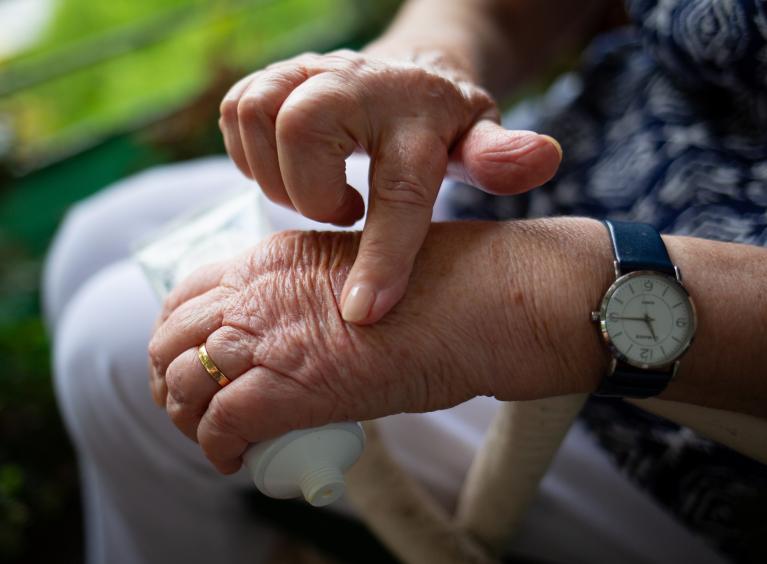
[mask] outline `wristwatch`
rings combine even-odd
[[[663,391],[675,375],[681,357],[692,342],[696,328],[696,314],[693,302],[683,284],[680,270],[672,262],[658,231],[652,225],[604,220],[613,248],[616,279],[604,295],[599,310],[591,313],[591,320],[598,324],[603,339],[613,358],[607,372],[595,394],[600,396],[645,398],[657,395]]]

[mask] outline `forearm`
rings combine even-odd
[[[683,273],[685,283],[696,305],[698,318],[698,327],[695,341],[682,359],[678,375],[661,397],[667,399],[744,412],[767,418],[767,250],[756,246],[718,242],[686,237],[664,237],[669,253]]]
[[[375,54],[412,59],[423,57],[439,59],[440,64],[485,87],[496,95],[502,94],[543,69],[554,59],[567,50],[571,51],[584,42],[597,31],[607,11],[614,3],[609,0],[588,0],[581,2],[559,0],[409,0],[403,7],[387,31],[365,50]]]
[[[663,236],[670,255],[683,274],[684,281],[697,308],[698,324],[695,341],[682,358],[677,376],[660,397],[668,399],[767,417],[767,292],[767,250],[754,246],[716,242],[689,237]],[[548,395],[593,392],[606,373],[610,357],[588,313],[597,308],[605,292],[614,279],[612,250],[605,227],[599,222],[583,219],[558,219],[524,223],[524,229],[512,224],[506,226],[506,237],[511,237],[509,268],[527,270],[525,295],[529,317],[539,324],[533,328],[550,346],[562,369],[562,377],[553,379]]]

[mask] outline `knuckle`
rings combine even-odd
[[[175,396],[169,391],[166,399],[165,410],[168,416],[174,424],[178,427],[184,419],[185,411],[186,411],[183,403],[179,402],[177,397]]]
[[[293,101],[289,100],[280,108],[275,124],[277,137],[283,142],[294,145],[322,140],[329,140],[336,129],[336,122],[332,117],[342,105],[334,94],[320,88],[312,92],[310,96]]]
[[[175,368],[172,363],[165,376],[165,380],[168,394],[172,398],[179,408],[186,404],[186,398],[182,381],[183,379],[181,372]]]
[[[237,119],[237,110],[239,102],[239,99],[235,98],[225,97],[222,101],[219,107],[220,114],[223,120],[228,123],[233,121]]]
[[[385,176],[379,177],[376,189],[376,196],[378,200],[394,207],[406,207],[429,208],[433,206],[436,196],[436,192],[414,176],[403,175],[392,177]]]
[[[305,99],[295,102],[288,101],[284,104],[277,115],[275,127],[278,137],[285,142],[292,143],[298,142],[305,138],[309,125],[313,123],[313,113],[317,107]],[[313,98],[313,102],[318,102],[318,98]]]
[[[208,420],[210,429],[213,434],[235,434],[234,431],[239,427],[239,417],[236,416],[233,411],[221,397],[220,393],[213,396],[206,413]]]
[[[483,88],[472,83],[463,80],[456,82],[456,86],[461,94],[471,105],[480,109],[495,117],[496,115],[500,120],[500,111],[497,109],[495,101],[491,94]]]
[[[345,48],[336,50],[327,54],[326,59],[333,61],[338,61],[344,67],[351,69],[359,68],[365,64],[366,57],[358,52],[350,49]]]
[[[335,56],[343,58],[352,60],[356,60],[363,57],[358,52],[347,48],[341,48],[328,53],[328,56]]]
[[[162,357],[159,344],[157,343],[156,339],[152,339],[149,344],[148,349],[148,354],[150,362],[155,368],[159,371],[162,366]]]
[[[276,61],[269,64],[264,68],[264,71],[283,71],[286,69],[292,69],[297,68],[303,70],[309,70],[306,68],[322,56],[314,52],[308,51],[284,60]]]
[[[257,83],[252,84],[248,91],[242,97],[241,104],[250,100],[255,113],[268,117],[272,120],[276,119],[277,114],[283,102],[293,89],[309,78],[309,72],[303,65],[292,65],[286,68],[276,69],[264,73]]]
[[[209,352],[216,351],[216,358],[223,358],[239,356],[243,352],[244,338],[243,330],[230,326],[224,326],[208,337],[207,342],[207,347]],[[229,307],[238,307],[238,305],[231,306]]]
[[[352,104],[356,103],[356,93],[355,84],[345,75],[337,73],[327,73],[316,77],[314,83],[316,90],[312,98],[314,103],[313,106],[323,113],[330,110],[341,109],[347,110],[353,107]]]
[[[284,102],[277,115],[276,124],[278,135],[287,141],[299,141],[307,137],[326,136],[337,131],[338,116],[356,107],[355,95],[350,83],[334,73],[327,73],[311,78],[302,85],[301,95],[294,98],[290,97]]]
[[[260,119],[264,114],[264,102],[261,96],[251,94],[247,94],[241,98],[237,104],[236,111],[237,119],[242,122],[251,122]]]

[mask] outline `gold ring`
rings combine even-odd
[[[218,368],[208,354],[205,344],[205,342],[198,347],[198,358],[205,369],[214,381],[222,387],[227,385],[231,382]]]

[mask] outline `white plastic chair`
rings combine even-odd
[[[450,516],[413,480],[389,456],[373,421],[365,424],[368,441],[364,455],[348,474],[348,496],[370,529],[402,562],[415,564],[432,563],[497,563],[516,532],[517,525],[535,496],[540,482],[561,443],[586,400],[586,395],[573,395],[522,402],[509,402],[502,405],[491,426],[466,478],[455,514]],[[767,463],[767,420],[732,412],[655,399],[627,400],[650,412],[690,428],[707,437],[761,462]]]

